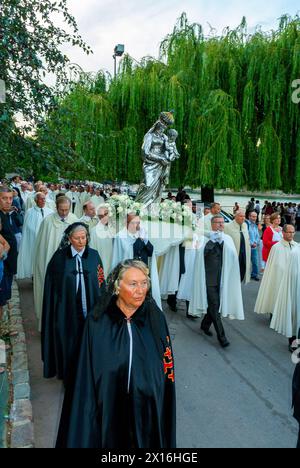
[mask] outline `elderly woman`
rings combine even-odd
[[[279,242],[283,237],[282,233],[282,229],[280,226],[281,221],[281,217],[279,213],[275,211],[270,217],[270,226],[268,226],[264,232],[262,240],[263,240],[262,258],[264,262],[267,262],[272,246]]]
[[[68,227],[65,231],[61,246],[54,254],[47,268],[44,291],[42,322],[42,359],[44,363],[44,377],[49,378],[56,376],[66,383],[74,374],[78,358],[79,350],[84,324],[87,316],[98,300],[105,286],[104,275],[101,260],[97,251],[89,248],[88,243],[89,238],[87,225],[77,222]]]
[[[80,448],[117,448],[121,449],[148,448],[175,448],[175,404],[174,365],[170,337],[165,317],[149,294],[150,281],[148,269],[144,263],[138,260],[126,260],[115,268],[108,279],[108,290],[104,298],[99,301],[93,313],[88,317],[83,338],[70,414],[61,417],[57,447]]]

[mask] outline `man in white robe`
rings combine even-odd
[[[283,283],[283,279],[288,269],[291,254],[298,244],[293,239],[296,231],[292,225],[285,225],[283,229],[283,239],[273,246],[270,253],[263,276],[257,298],[254,309],[254,312],[261,314],[274,314],[276,301],[281,293],[279,293],[281,284]],[[279,328],[278,322],[281,321],[282,314],[286,312],[277,310],[276,318],[274,319],[272,328],[274,328],[276,322]]]
[[[25,210],[27,210],[35,206],[34,195],[35,197],[36,193],[40,192],[42,190],[40,190],[43,185],[44,184],[40,181],[37,181],[34,185],[34,191],[32,191],[28,196],[25,205]]]
[[[87,201],[83,206],[83,211],[84,215],[78,220],[88,225],[89,229],[91,229],[97,225],[99,221],[98,215],[97,217],[96,214],[96,209],[94,204],[90,201]]]
[[[49,208],[53,211],[57,210],[56,209],[56,205],[55,201],[51,198],[47,187],[46,185],[42,185],[40,188],[40,192],[44,193],[45,197],[46,197],[45,202],[45,206]]]
[[[140,225],[140,218],[133,213],[129,213],[127,216],[127,226],[116,235],[114,241],[113,246],[112,269],[120,262],[129,259],[138,258],[148,265],[148,258],[149,262],[151,283],[151,290],[153,299],[155,300],[159,308],[162,309],[159,281],[157,268],[156,257],[153,246],[149,241],[147,237],[147,232]]]
[[[251,270],[251,248],[248,228],[245,219],[246,219],[244,210],[239,210],[235,213],[235,217],[234,221],[225,224],[225,233],[231,237],[234,243],[237,253],[239,261],[241,281],[242,283],[246,284],[250,282]]]
[[[74,214],[70,213],[71,203],[70,199],[64,196],[60,196],[56,201],[57,213],[50,214],[42,223],[37,238],[34,254],[33,265],[34,287],[34,296],[35,310],[39,323],[39,330],[41,326],[41,319],[43,299],[43,293],[46,270],[49,262],[55,252],[58,248],[62,239],[63,234],[66,228],[78,220]]]
[[[175,311],[177,310],[176,301],[176,295],[179,287],[180,271],[180,245],[176,245],[170,247],[167,253],[162,257],[159,273],[160,289],[162,298],[167,300],[167,302],[171,310]]]
[[[79,198],[79,194],[75,185],[72,185],[71,184],[69,192],[68,190],[65,195],[71,200],[71,213],[75,214],[76,212],[76,206],[77,208],[79,204],[80,206]]]
[[[91,199],[90,193],[85,190],[84,187],[79,187],[79,191],[81,192],[78,192],[79,200],[75,207],[75,209],[74,213],[79,219],[84,215],[84,211],[83,208],[86,202],[90,201],[90,197]],[[95,203],[94,206],[96,207]],[[89,191],[89,186],[88,189]]]
[[[115,235],[115,231],[109,222],[109,216],[108,207],[105,205],[99,205],[97,212],[99,221],[97,225],[91,229],[90,234],[90,247],[98,251],[99,254],[102,261],[105,278],[106,280],[108,275],[111,270],[112,261],[113,243],[113,239]]]
[[[177,244],[171,246],[162,258],[159,270],[159,275],[161,295],[163,299],[167,299],[168,306],[173,312],[177,311],[177,299],[184,299],[186,290],[184,294],[181,287],[181,293],[178,297],[179,285],[182,278],[186,278],[185,285],[190,279],[190,269],[191,263],[187,263],[193,256],[193,249],[190,243],[177,238],[171,234],[170,241]],[[181,233],[185,235],[185,239],[189,239],[193,238],[192,221],[190,227],[186,226],[186,231]],[[192,211],[192,204],[191,200],[186,200],[187,207],[189,204]],[[195,318],[189,316],[187,312],[187,318]],[[194,219],[194,225],[196,222],[196,216]]]
[[[22,181],[20,185],[20,194],[23,201],[24,207],[25,209],[27,199],[30,195],[30,191],[28,189],[28,185],[26,181]]]
[[[274,303],[273,314],[270,327],[279,333],[287,337],[289,341],[289,351],[294,352],[298,345],[293,343],[298,335],[298,331],[300,327],[300,246],[292,240],[294,236],[295,232],[294,226],[290,225],[286,225],[283,229],[283,239],[277,244],[273,246],[269,257],[264,275],[269,272],[270,266],[270,261],[274,262],[274,255],[277,260],[276,276],[273,271],[270,286],[275,284],[276,289],[271,288],[275,297],[272,301]]]
[[[17,279],[31,278],[33,274],[33,256],[37,237],[41,224],[46,217],[53,213],[53,210],[45,206],[46,198],[44,194],[39,191],[34,197],[36,205],[28,210],[26,211],[21,240],[17,263]]]
[[[189,315],[188,310],[192,294],[192,290],[194,273],[194,269],[196,256],[196,252],[202,244],[204,240],[203,237],[203,224],[202,222],[203,218],[197,221],[196,215],[194,213],[192,216],[192,225],[189,231],[189,235],[183,243],[184,251],[184,262],[185,270],[180,279],[178,292],[177,295],[177,299],[186,301],[186,317],[190,319],[194,319],[195,317]],[[186,200],[185,203],[192,211],[192,204],[190,200]]]
[[[234,244],[230,236],[224,234],[224,220],[222,216],[218,215],[212,217],[211,222],[211,230],[209,239],[205,237],[203,244],[197,251],[196,255],[191,302],[189,306],[189,314],[198,317],[206,313],[200,327],[208,337],[213,335],[209,329],[212,323],[214,325],[220,345],[224,348],[230,344],[226,337],[222,322],[220,317],[243,320],[244,314],[241,287],[239,266],[237,254]]]
[[[95,194],[90,198],[91,202],[93,202],[96,208],[101,204],[103,204],[105,202],[104,197],[101,196],[101,189],[97,187],[95,190]]]

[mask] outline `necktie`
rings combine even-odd
[[[44,218],[44,212],[42,207],[41,210],[42,218]]]
[[[64,222],[64,218],[61,218],[61,221]]]
[[[245,239],[242,230],[242,226],[240,226],[240,247],[239,258],[240,272],[241,282],[244,280],[246,271],[246,250]]]

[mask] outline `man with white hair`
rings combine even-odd
[[[36,240],[42,221],[48,216],[53,213],[53,210],[45,206],[46,200],[45,194],[39,192],[35,194],[34,199],[36,206],[35,206],[26,211],[24,222],[17,266],[17,279],[31,278],[33,274],[33,256]]]
[[[34,191],[31,192],[26,201],[25,208],[27,210],[31,208],[36,205],[35,204],[34,197],[36,193],[40,192],[43,185],[42,181],[38,181],[34,183]]]
[[[225,228],[224,232],[231,237],[234,243],[238,256],[239,261],[241,282],[246,284],[250,281],[251,269],[251,249],[248,228],[245,222],[245,211],[241,209],[235,212],[235,218],[232,222],[225,224]]]
[[[42,192],[45,196],[45,206],[49,208],[53,211],[57,210],[56,209],[56,205],[54,200],[50,197],[48,189],[46,185],[42,185],[40,188],[40,192]]]
[[[70,213],[71,203],[70,199],[64,196],[61,196],[57,198],[56,204],[57,212],[50,215],[42,222],[36,241],[36,245],[34,253],[33,265],[34,287],[34,294],[35,310],[37,317],[39,320],[39,328],[41,325],[41,319],[43,299],[43,292],[46,269],[52,256],[59,246],[64,232],[67,227],[77,221],[76,216]]]

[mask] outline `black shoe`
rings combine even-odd
[[[178,311],[177,310],[176,302],[175,304],[173,301],[169,301],[169,300],[168,298],[167,303],[170,309],[174,312]]]
[[[258,277],[251,277],[252,280],[259,282],[260,280],[260,278]]]
[[[221,347],[224,348],[228,347],[230,344],[230,343],[226,338],[222,340],[219,340]]]
[[[204,333],[206,335],[210,337],[214,336],[213,335],[213,333],[207,329],[206,329],[201,326],[200,328]]]
[[[187,313],[186,316],[186,317],[191,320],[195,320],[199,317],[196,317]]]

